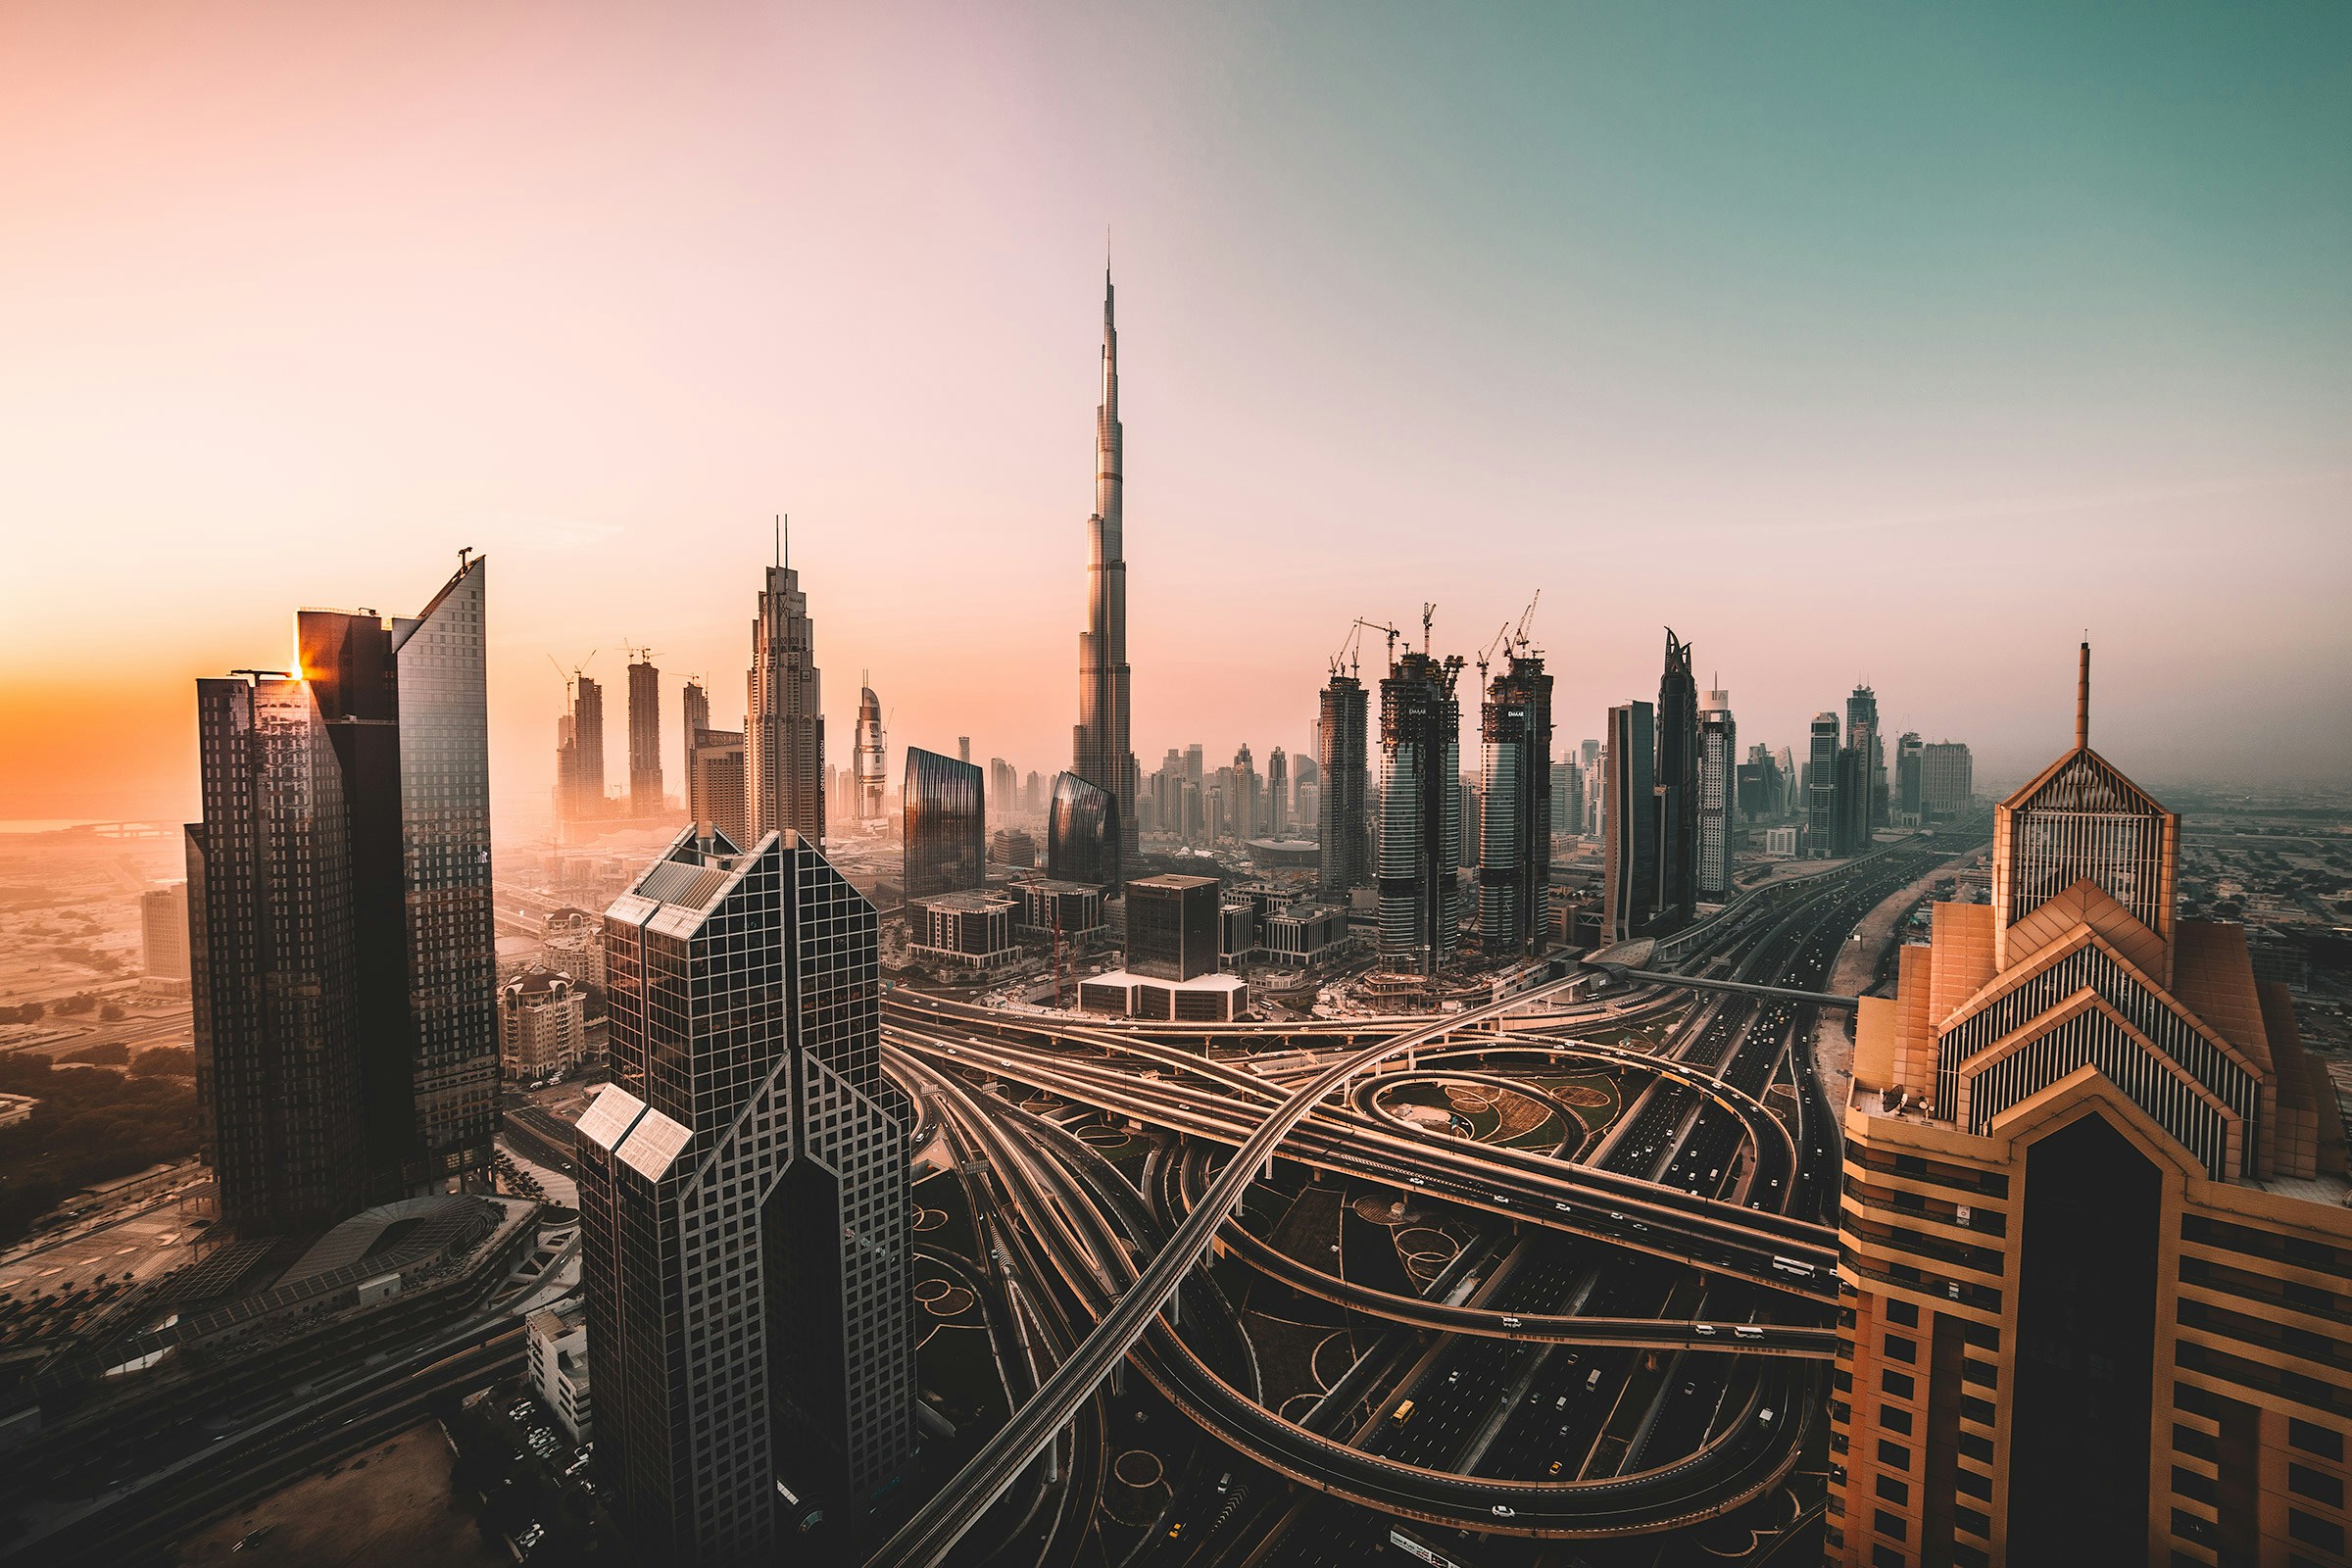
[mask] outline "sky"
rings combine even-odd
[[[1070,758],[1105,244],[1118,285],[1136,754],[1307,745],[1317,685],[1355,616],[1412,626],[1434,601],[1437,650],[1474,654],[1534,596],[1563,749],[1655,683],[1668,624],[1731,693],[1742,742],[1801,745],[1807,719],[1869,680],[1888,729],[1971,742],[1982,781],[2023,777],[2071,737],[2075,642],[2095,643],[2094,745],[2151,782],[2330,782],[2352,769],[2352,8],[2057,5],[1666,7],[158,4],[18,1],[0,10],[0,818],[194,814],[193,677],[284,659],[298,606],[418,610],[469,547],[490,557],[494,788],[504,810],[545,801],[563,676],[583,659],[616,700],[630,644],[667,671],[670,788],[677,790],[676,681],[703,674],[719,723],[739,717],[754,601],[779,512],[812,607],[832,751],[845,758],[862,670],[890,712],[891,747],[972,748],[1048,775]]]

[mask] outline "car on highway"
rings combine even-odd
[[[1700,1322],[1693,1324],[1693,1332],[1698,1335],[1706,1337],[1715,1337],[1718,1333],[1717,1326],[1711,1323]]]
[[[1761,1327],[1750,1324],[1742,1324],[1734,1326],[1735,1336],[1745,1340],[1760,1340],[1765,1337]]]
[[[1516,1516],[1516,1511],[1507,1505],[1500,1503],[1496,1503],[1492,1506],[1492,1511],[1494,1516],[1500,1518],[1511,1518]]]

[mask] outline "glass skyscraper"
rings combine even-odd
[[[877,913],[802,834],[766,834],[751,851],[688,828],[605,914],[612,1078],[577,1124],[582,1248],[601,1495],[649,1559],[693,1564],[775,1562],[815,1511],[853,1520],[904,1475],[914,1446],[915,1358],[906,1130],[912,1110],[880,1071]]]
[[[1650,704],[1637,701],[1610,708],[1604,760],[1604,861],[1603,921],[1605,939],[1615,942],[1648,934],[1653,925],[1656,871],[1658,792],[1654,785],[1654,715]]]
[[[1457,655],[1442,661],[1409,649],[1398,658],[1382,683],[1383,809],[1376,859],[1379,951],[1385,966],[1427,975],[1454,956],[1458,945],[1459,885],[1463,830],[1459,784],[1459,709],[1454,687],[1463,662]]]
[[[979,888],[985,882],[985,811],[983,776],[980,766],[918,748],[908,748],[902,791],[904,898]]]
[[[1548,888],[1552,819],[1550,701],[1552,682],[1540,656],[1514,651],[1506,654],[1506,665],[1492,681],[1482,709],[1483,781],[1478,861],[1480,939],[1483,953],[1490,957],[1544,952],[1548,938]]]
[[[1110,793],[1066,770],[1055,777],[1050,807],[1048,828],[1048,875],[1050,879],[1108,887],[1118,872],[1116,804]]]

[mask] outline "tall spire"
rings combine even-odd
[[[2076,736],[2076,750],[2086,750],[2088,746],[2090,646],[2086,639],[2081,644],[2080,652]]]
[[[1115,296],[1106,261],[1100,402],[1097,415],[1094,512],[1089,520],[1089,586],[1086,629],[1081,633],[1079,712],[1074,731],[1073,773],[1112,796],[1114,847],[1110,881],[1122,883],[1124,859],[1135,852],[1135,769],[1130,743],[1121,468],[1123,436],[1118,407]]]

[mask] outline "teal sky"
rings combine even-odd
[[[2099,651],[2094,741],[2147,779],[2340,779],[2352,770],[2352,6],[1900,6],[841,8],[415,5],[339,9],[18,6],[0,28],[0,507],[18,567],[0,586],[0,816],[184,810],[193,774],[188,679],[277,651],[298,603],[416,608],[465,544],[493,555],[498,789],[510,803],[543,795],[560,688],[547,659],[651,643],[668,671],[702,670],[731,719],[770,513],[791,511],[838,732],[869,668],[903,744],[974,747],[1047,772],[1068,760],[1104,227],[1120,282],[1137,749],[1303,746],[1324,662],[1356,613],[1405,623],[1436,600],[1440,650],[1474,651],[1540,587],[1563,742],[1597,732],[1607,704],[1652,693],[1665,623],[1731,688],[1743,738],[1783,745],[1868,677],[1891,725],[1975,742],[1983,777],[2023,776],[2070,735],[2072,648],[2086,626]]]

